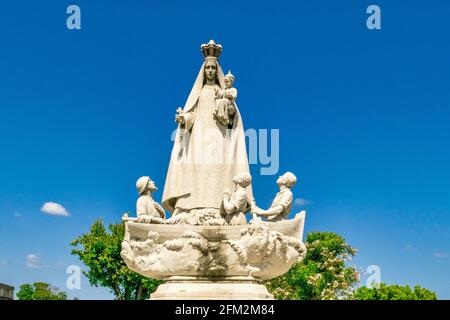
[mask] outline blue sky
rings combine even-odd
[[[202,61],[198,46],[212,38],[223,45],[222,68],[234,72],[239,93],[238,101],[246,129],[280,129],[280,173],[290,169],[300,180],[293,191],[296,198],[308,200],[306,204],[294,206],[294,211],[307,210],[306,231],[335,231],[360,251],[353,262],[364,272],[369,265],[379,265],[383,282],[424,286],[437,292],[440,298],[450,299],[450,89],[450,4],[446,1],[307,1],[247,2],[230,0],[220,5],[201,1],[19,1],[2,2],[0,6],[0,282],[18,286],[25,282],[48,281],[66,291],[66,266],[80,263],[70,252],[70,241],[82,233],[100,216],[108,223],[119,221],[123,212],[133,211],[136,199],[135,180],[142,175],[150,175],[161,189],[154,196],[160,201],[172,144],[170,135],[175,126],[173,119],[176,108],[183,105]],[[267,206],[276,192],[275,176],[260,176],[260,164],[251,165],[255,197],[261,206]],[[69,294],[84,299],[108,299],[112,297],[105,288],[93,288],[83,277],[81,290],[68,290]],[[66,7],[71,4],[79,4],[82,14],[82,30],[71,31],[66,28]],[[368,30],[366,9],[372,3],[381,7],[382,30]],[[71,215],[66,217],[45,214],[39,210],[49,200],[63,205]]]

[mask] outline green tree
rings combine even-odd
[[[357,289],[354,295],[354,300],[436,300],[438,296],[434,292],[416,285],[413,290],[409,286],[389,285],[382,283],[374,287],[370,288],[364,286]]]
[[[345,299],[351,297],[353,291],[355,286],[359,280],[359,275],[355,266],[347,266],[346,264],[358,251],[346,243],[344,238],[335,233],[327,232],[311,232],[307,234],[305,245],[307,248],[307,254],[304,261],[293,266],[286,274],[271,280],[265,282],[268,289],[277,299],[297,299],[308,300]]]
[[[24,284],[20,286],[17,296],[19,300],[67,300],[67,294],[55,287],[52,287],[49,283],[41,282],[36,282],[32,284]]]
[[[124,237],[124,223],[110,224],[109,227],[110,234],[106,229],[102,220],[98,219],[90,228],[90,232],[80,236],[70,243],[76,248],[72,250],[72,254],[77,255],[80,259],[89,269],[87,272],[83,271],[92,286],[100,286],[109,288],[118,300],[137,300],[149,298],[150,293],[154,291],[161,282],[157,280],[146,278],[132,271],[128,268],[120,255],[121,249],[121,243]]]
[[[34,290],[33,285],[29,284],[24,284],[19,287],[19,291],[17,292],[17,296],[19,300],[33,300],[33,294]]]

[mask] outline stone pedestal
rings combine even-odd
[[[228,300],[236,299],[255,300],[273,299],[273,297],[260,282],[277,277],[287,272],[292,265],[303,260],[306,254],[306,246],[301,242],[305,213],[301,211],[294,219],[276,222],[264,222],[259,219],[253,219],[246,225],[211,226],[207,225],[174,225],[139,223],[132,221],[125,221],[125,234],[121,254],[125,262],[130,269],[144,276],[154,279],[164,280],[165,284],[159,286],[150,298],[157,300],[201,299]]]
[[[150,298],[152,300],[270,300],[275,298],[268,291],[265,286],[257,282],[251,277],[236,277],[214,278],[204,279],[196,277],[172,277],[164,284],[160,285]]]

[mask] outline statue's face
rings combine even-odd
[[[227,77],[225,77],[224,81],[226,88],[231,88],[233,86],[233,82],[232,79],[231,79]]]
[[[205,75],[206,79],[211,81],[216,79],[217,71],[217,65],[215,61],[209,60],[208,60],[205,65]]]
[[[276,182],[278,186],[279,185],[283,185],[285,183],[285,179],[284,175],[280,176],[279,176]]]
[[[152,192],[157,190],[157,188],[154,182],[155,181],[149,180],[148,185],[148,189]]]

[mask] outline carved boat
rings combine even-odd
[[[148,234],[151,231],[159,233],[159,242],[162,243],[168,240],[179,238],[187,231],[196,232],[211,241],[230,240],[239,240],[241,234],[241,230],[247,225],[219,226],[191,225],[187,224],[163,225],[165,224],[150,224],[138,223],[132,218],[125,218],[122,220],[126,221],[125,239],[130,239],[130,237],[136,239],[146,239]],[[268,222],[269,230],[279,232],[284,235],[296,238],[301,240],[303,236],[306,211],[301,211],[292,219],[275,222]]]

